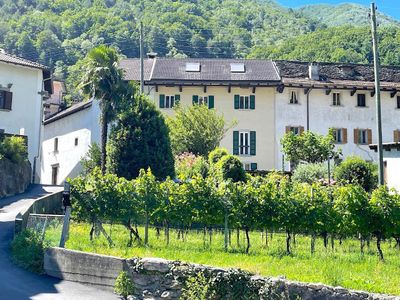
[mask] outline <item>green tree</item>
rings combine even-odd
[[[168,132],[168,128],[161,113],[155,107],[144,95],[137,95],[133,101],[117,116],[116,121],[113,125],[110,133],[108,145],[108,162],[109,170],[122,177],[129,179],[137,178],[140,169],[146,169],[150,168],[155,176],[160,179],[164,179],[169,176],[174,176],[174,162]]]
[[[359,157],[354,156],[350,156],[345,159],[340,165],[335,168],[334,177],[337,181],[343,184],[357,184],[363,187],[367,192],[371,192],[377,185],[378,180],[377,175],[377,171],[376,166],[369,162],[367,162],[363,159]]]
[[[82,174],[85,175],[89,174],[97,167],[101,167],[101,152],[100,148],[97,143],[92,143],[89,147],[88,151],[84,157],[82,157],[81,161],[82,169],[83,167]]]
[[[80,86],[84,94],[90,98],[94,98],[100,102],[101,116],[100,115],[101,131],[101,170],[104,175],[106,168],[106,155],[107,157],[106,147],[108,135],[108,124],[115,118],[116,114],[124,101],[132,100],[133,88],[129,88],[128,84],[123,79],[123,71],[119,67],[119,56],[115,49],[104,46],[100,46],[91,50],[87,55],[84,66],[84,74]]]
[[[311,184],[318,181],[327,179],[328,177],[328,171],[327,164],[321,163],[305,163],[307,164],[302,163],[297,166],[293,173],[292,180],[296,182],[301,182]]]
[[[296,136],[293,132],[287,132],[281,140],[282,150],[285,155],[286,159],[296,164],[300,162],[313,163],[318,163],[323,162],[331,158],[339,156],[339,152],[335,151],[335,147],[334,140],[333,136],[331,132],[325,136],[314,133],[310,131],[307,131]]]
[[[233,182],[237,182],[241,181],[242,182],[246,181],[246,174],[243,167],[241,160],[237,157],[232,155],[226,155],[221,158],[213,168],[216,173],[217,178],[221,181],[232,180]]]
[[[169,127],[173,152],[176,154],[187,152],[207,157],[210,152],[220,145],[219,144],[229,127],[226,123],[223,116],[217,113],[214,109],[210,109],[205,105],[194,105],[189,107],[184,107],[178,106],[175,111],[176,112],[175,116],[167,119],[167,123]]]

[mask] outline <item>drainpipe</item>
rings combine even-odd
[[[42,139],[42,133],[44,118],[44,107],[43,102],[45,94],[45,92],[43,90],[38,93],[41,95],[40,112],[40,122],[38,138],[38,145],[37,154],[34,158],[32,172],[32,184],[35,184],[37,162],[40,156],[41,146],[42,146],[42,142],[41,137]],[[52,78],[50,77],[48,78],[43,79],[43,85],[45,81],[52,80]]]
[[[306,98],[307,98],[306,102],[308,103],[306,103],[307,109],[307,124],[306,128],[308,132],[310,129],[310,108],[309,97],[311,90],[312,92],[312,87],[311,87],[307,89]]]

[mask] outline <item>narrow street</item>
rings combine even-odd
[[[24,194],[6,198],[0,200],[0,299],[11,299],[15,300],[24,299],[92,299],[100,300],[105,299],[118,299],[118,297],[109,291],[104,291],[99,288],[58,279],[43,275],[39,275],[28,272],[16,266],[11,262],[10,243],[13,237],[14,223],[15,216],[22,210],[27,207],[37,198],[50,193],[59,191],[61,187],[55,187],[34,185]]]

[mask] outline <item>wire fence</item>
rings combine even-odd
[[[61,238],[62,229],[63,225],[64,215],[44,214],[30,214],[28,218],[27,229],[33,230],[41,235],[42,239],[48,241],[51,245],[58,246]]]

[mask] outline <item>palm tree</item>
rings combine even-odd
[[[107,46],[101,45],[91,50],[85,59],[84,70],[84,74],[79,86],[84,94],[90,98],[94,98],[99,101],[101,112],[100,120],[101,130],[101,171],[105,175],[106,167],[106,148],[108,133],[108,125],[115,117],[118,110],[124,102],[127,95],[133,95],[133,91],[129,88],[131,85],[124,81],[124,74],[123,70],[119,68],[119,57],[116,50]]]

